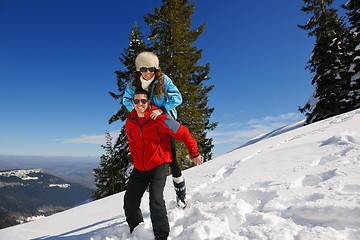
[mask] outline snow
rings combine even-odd
[[[196,167],[184,171],[187,187],[188,207],[184,210],[176,207],[174,190],[169,177],[164,192],[167,205],[169,221],[171,229],[169,240],[195,240],[212,239],[216,240],[259,239],[289,239],[303,240],[326,239],[347,239],[352,240],[359,239],[360,233],[360,109],[302,127],[289,127],[283,133],[269,134],[268,139],[264,135],[249,145],[244,146]],[[115,240],[119,239],[144,240],[153,239],[148,204],[148,192],[143,196],[142,207],[145,222],[137,227],[133,233],[129,233],[123,210],[123,192],[103,199],[78,206],[72,209],[27,223],[0,230],[0,239],[24,240],[29,239],[64,239]]]
[[[50,188],[55,187],[64,188],[65,189],[70,187],[70,184],[49,184],[49,186]]]
[[[39,177],[34,177],[28,176],[29,174],[34,173],[39,173],[44,172],[40,169],[32,169],[28,170],[13,170],[0,172],[0,176],[11,177],[17,177],[25,181],[28,180],[37,180],[38,178]]]
[[[17,220],[19,224],[20,223],[24,223],[40,219],[45,217],[45,215],[40,215],[36,216],[28,217],[21,218]]]
[[[357,73],[351,77],[351,81],[355,82],[360,79],[360,73]],[[354,84],[355,86],[355,83]]]

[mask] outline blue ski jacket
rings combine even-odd
[[[168,114],[177,120],[177,114],[176,107],[182,103],[182,96],[178,88],[174,85],[172,80],[166,75],[162,74],[164,85],[163,83],[164,94],[159,98],[154,94],[155,87],[158,82],[157,78],[151,85],[151,91],[149,92],[151,104],[163,110],[163,112]],[[133,109],[132,101],[134,97],[135,88],[130,82],[127,86],[124,93],[123,97],[122,102],[125,106],[130,113]]]

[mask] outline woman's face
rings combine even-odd
[[[140,72],[141,74],[143,79],[145,80],[149,80],[154,76],[155,72],[155,68],[153,67],[148,68],[144,67],[142,67],[140,68]]]

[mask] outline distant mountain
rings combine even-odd
[[[94,176],[93,169],[98,167],[100,162],[99,157],[87,157],[49,156],[32,156],[10,155],[0,155],[0,170],[23,169],[41,169],[48,173],[59,177],[67,181],[74,183],[78,183],[90,188],[96,189]]]
[[[2,228],[30,221],[34,218],[46,216],[71,208],[80,203],[90,198],[93,190],[76,183],[72,183],[66,182],[62,179],[56,176],[45,173],[42,169],[29,169],[27,170],[14,170],[0,171],[0,228]]]

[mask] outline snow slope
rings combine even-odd
[[[294,239],[299,240],[330,239],[359,239],[360,233],[360,109],[303,127],[295,128],[291,130],[237,149],[200,166],[184,171],[188,189],[188,198],[189,206],[184,210],[178,209],[174,200],[174,191],[170,177],[165,188],[165,193],[171,230],[169,239],[190,240],[215,239],[219,240],[254,239]],[[123,211],[123,192],[104,199],[93,202],[32,222],[0,230],[0,239],[22,240],[31,239],[89,239],[96,240],[103,239],[110,240],[123,239],[142,240],[153,239],[148,206],[148,193],[144,195],[142,206],[145,222],[135,229],[133,234],[129,234]]]

